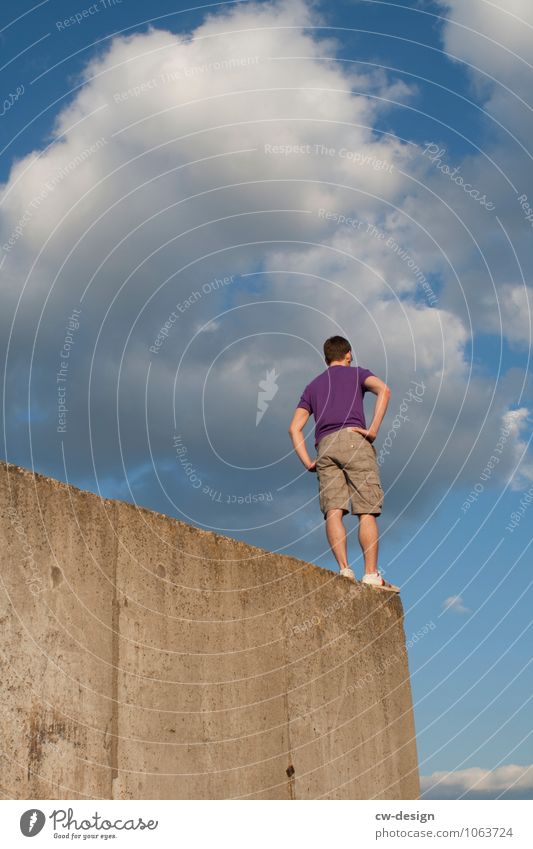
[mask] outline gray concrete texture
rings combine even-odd
[[[272,553],[127,503],[112,501],[18,467],[0,463],[1,607],[1,795],[13,799],[228,799],[417,799],[420,792],[415,734],[401,598],[364,586],[292,557]]]

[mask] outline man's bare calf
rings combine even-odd
[[[373,573],[378,570],[377,563],[378,558],[379,534],[376,518],[373,514],[358,514],[359,522],[358,537],[364,558],[365,574]],[[348,568],[346,532],[343,520],[343,510],[339,508],[330,510],[326,513],[326,534],[333,553],[341,570]]]

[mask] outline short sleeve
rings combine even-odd
[[[374,373],[367,369],[363,368],[359,368],[360,384],[363,394],[368,390],[364,387],[364,383],[368,376],[375,376]]]
[[[310,387],[306,386],[303,392],[297,405],[298,408],[302,408],[306,410],[312,415],[313,411],[310,398],[309,388]]]

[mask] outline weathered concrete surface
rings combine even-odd
[[[111,501],[3,462],[0,466],[1,648],[1,793],[4,798],[105,798],[414,799],[420,796],[417,757],[401,599],[346,580],[295,558],[277,555],[123,502]]]

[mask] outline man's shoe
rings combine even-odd
[[[367,573],[362,577],[362,583],[391,592],[400,593],[400,588],[384,580],[379,571]]]
[[[355,575],[351,568],[347,567],[348,568],[342,569],[340,571],[340,575],[354,582],[356,581]]]

